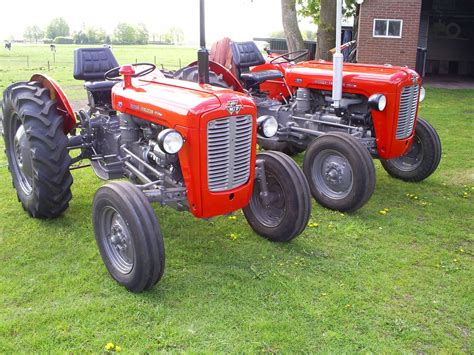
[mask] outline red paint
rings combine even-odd
[[[112,94],[112,103],[115,110],[133,115],[169,128],[173,128],[182,134],[185,140],[183,147],[178,154],[185,183],[191,212],[197,217],[210,217],[229,213],[244,207],[248,204],[253,187],[256,153],[256,107],[253,101],[245,94],[222,88],[182,81],[150,76],[132,80],[133,87],[124,89],[123,84],[118,84],[113,87]],[[242,107],[239,115],[251,115],[254,119],[254,131],[251,156],[250,177],[247,183],[235,189],[217,193],[208,191],[207,178],[207,124],[210,120],[230,116],[224,106],[231,100],[238,100]],[[230,199],[232,193],[234,198]]]
[[[129,64],[128,64],[120,67],[119,74],[124,76],[124,88],[130,88],[132,85],[131,81],[132,77],[135,73],[135,70],[133,66]]]
[[[421,80],[414,70],[403,67],[344,63],[343,86],[343,92],[363,95],[367,98],[373,94],[378,93],[384,94],[387,99],[387,106],[383,112],[372,110],[378,153],[381,158],[388,159],[401,156],[407,151],[411,144],[414,134],[414,130],[409,138],[402,140],[396,140],[395,135],[398,118],[400,94],[403,87],[412,85],[412,75],[417,75],[417,84],[421,86]],[[328,91],[328,95],[331,96],[333,71],[331,62],[319,61],[309,61],[297,64],[276,64],[272,66],[280,66],[279,70],[285,73],[285,79],[292,90],[299,87]],[[282,89],[282,82],[269,81],[261,85],[261,89],[270,93],[271,97],[278,99],[278,94]],[[269,63],[251,69],[253,71],[269,70]]]
[[[45,88],[49,89],[51,99],[56,100],[57,102],[57,108],[59,113],[63,118],[63,130],[66,135],[72,131],[76,126],[75,114],[65,94],[58,84],[51,78],[43,74],[35,74],[31,77],[30,81],[35,81],[40,83]]]

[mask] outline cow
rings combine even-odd
[[[56,52],[56,48],[55,44],[50,44],[50,51],[52,52]]]
[[[10,51],[12,47],[12,43],[10,42],[5,42],[5,49],[9,50]]]

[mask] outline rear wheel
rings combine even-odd
[[[416,182],[424,180],[432,174],[437,168],[441,159],[442,148],[440,139],[435,129],[425,120],[418,118],[415,130],[415,133],[412,144],[407,153],[400,157],[388,160],[381,159],[382,166],[392,177],[411,182]]]
[[[5,149],[12,178],[19,200],[24,208],[31,216],[41,218],[50,218],[59,216],[67,207],[72,196],[70,188],[73,180],[69,170],[70,160],[67,148],[68,139],[63,131],[63,119],[57,110],[56,101],[51,99],[49,90],[40,86],[38,82],[22,82],[11,85],[4,93],[3,112],[3,121]]]
[[[164,272],[165,262],[164,242],[154,210],[146,197],[136,186],[128,182],[112,182],[100,188],[94,196],[93,209],[93,222],[96,241],[105,265],[110,274],[117,282],[133,292],[139,292],[152,288],[161,278]]]
[[[346,133],[328,133],[313,140],[308,147],[304,157],[303,170],[308,180],[311,192],[316,201],[327,208],[344,212],[353,212],[360,208],[369,200],[375,189],[375,168],[371,157],[368,151],[357,139]]]
[[[305,228],[308,222],[311,210],[311,203],[309,187],[302,171],[294,161],[284,154],[279,152],[264,152],[257,155],[257,169],[262,169],[257,173],[252,196],[248,206],[243,209],[244,214],[248,222],[256,233],[272,241],[281,242],[287,242],[299,235]]]

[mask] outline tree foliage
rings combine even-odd
[[[39,40],[43,38],[44,34],[43,30],[37,25],[33,25],[26,27],[24,34],[24,38],[29,41],[37,43],[38,41]]]
[[[321,0],[297,0],[299,7],[299,12],[302,16],[311,18],[315,24],[319,24],[320,20]],[[347,17],[351,17],[355,15],[357,5],[355,0],[344,0],[343,7],[343,16]]]
[[[121,22],[117,25],[114,31],[113,43],[120,44],[147,44],[149,40],[149,34],[148,30],[144,24],[140,24],[136,26],[126,23]]]
[[[56,18],[54,18],[48,25],[46,29],[46,37],[50,39],[54,39],[57,37],[65,37],[69,36],[70,32],[69,26],[64,18],[60,17]]]

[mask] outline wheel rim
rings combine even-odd
[[[402,171],[409,172],[414,170],[418,168],[421,164],[423,160],[423,144],[420,138],[415,134],[412,145],[406,154],[400,157],[390,160],[394,166],[398,169]]]
[[[113,267],[121,273],[125,275],[130,273],[134,267],[135,253],[131,234],[125,222],[120,214],[114,208],[107,206],[103,211],[100,217],[99,223],[101,224],[101,237],[104,247],[105,252]]]
[[[353,175],[352,168],[348,160],[341,154],[334,150],[323,150],[316,155],[312,168],[312,179],[318,190],[325,195],[333,199],[344,199],[350,192],[353,185]]]
[[[12,133],[13,139],[13,143],[10,147],[10,155],[13,157],[12,162],[12,167],[17,178],[20,187],[24,194],[29,195],[32,193],[33,179],[33,173],[31,151],[25,129],[18,115],[14,114],[13,119],[13,128]]]
[[[277,179],[271,174],[267,172],[266,177],[267,183],[268,195],[265,197],[260,187],[260,182],[257,178],[255,182],[252,196],[250,202],[250,207],[254,213],[255,217],[266,227],[273,228],[277,227],[283,220],[287,210],[286,197],[283,188]]]

